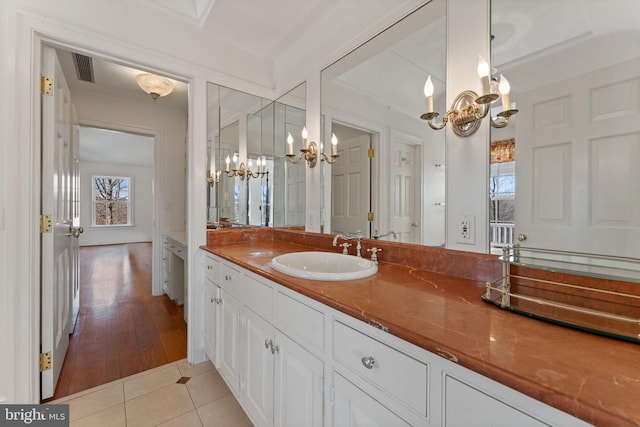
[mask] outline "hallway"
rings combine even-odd
[[[74,332],[70,337],[69,347],[53,399],[57,399],[172,362],[184,359],[187,353],[187,329],[183,317],[183,306],[177,306],[165,296],[151,296],[152,262],[152,246],[149,242],[114,245],[81,247],[80,252],[80,310]]]

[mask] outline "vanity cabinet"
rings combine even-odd
[[[178,304],[185,304],[185,321],[187,317],[187,306],[185,298],[188,292],[186,271],[185,267],[187,258],[187,252],[186,245],[182,236],[183,233],[175,233],[172,235],[167,234],[163,236],[163,269],[164,273],[163,282],[163,290],[168,296]]]
[[[323,390],[324,366],[320,358],[314,355],[308,348],[316,349],[323,346],[324,314],[305,306],[297,307],[298,302],[273,290],[279,285],[260,279],[230,263],[208,254],[205,258],[205,289],[210,289],[205,310],[206,341],[216,340],[206,346],[214,349],[206,352],[225,380],[252,421],[257,426],[282,426],[319,427],[323,425]],[[309,347],[305,350],[306,340],[297,341],[295,335],[305,335],[303,331],[320,332],[321,338],[311,338]],[[217,269],[219,273],[219,288],[209,279]],[[220,293],[219,304],[211,304],[211,298],[218,288]],[[294,319],[302,325],[286,325]],[[282,311],[274,316],[274,307],[279,307]],[[281,325],[291,336],[287,336],[277,325]],[[211,322],[216,322],[218,328],[212,327]],[[304,313],[312,317],[308,321]]]
[[[367,324],[216,256],[206,255],[219,263],[221,304],[206,305],[218,309],[218,333],[206,339],[214,339],[219,360],[212,360],[254,424],[258,426],[334,427],[377,426],[444,426],[449,427],[486,426],[524,426],[585,427],[589,424],[439,356],[407,342],[377,327]],[[208,308],[207,323],[217,317]]]

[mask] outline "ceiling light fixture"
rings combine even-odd
[[[450,121],[455,134],[465,137],[474,134],[480,126],[481,120],[489,114],[491,103],[502,97],[502,111],[497,114],[497,118],[490,117],[491,125],[497,128],[508,126],[510,117],[517,113],[518,109],[512,109],[509,95],[510,87],[506,78],[501,75],[499,84],[491,80],[491,70],[489,64],[480,55],[477,72],[482,82],[483,92],[480,97],[474,92],[470,90],[463,91],[455,98],[449,111],[445,113],[440,124],[436,124],[433,120],[439,116],[439,112],[434,112],[433,103],[434,86],[429,75],[424,87],[424,92],[427,102],[427,112],[419,117],[426,121],[432,129],[439,130],[445,127]]]
[[[174,87],[173,82],[167,78],[152,74],[144,73],[136,75],[136,80],[141,89],[150,95],[154,101],[161,97],[168,95],[173,91]]]

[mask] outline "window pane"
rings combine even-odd
[[[94,200],[94,217],[95,225],[126,225],[130,223],[130,203],[129,194],[130,178],[124,177],[118,177],[102,176],[93,178]]]

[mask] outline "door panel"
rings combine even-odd
[[[516,209],[516,234],[526,234],[525,246],[632,257],[636,257],[640,249],[640,181],[638,171],[640,160],[640,60],[633,60],[624,64],[591,72],[581,78],[560,82],[519,95],[519,109],[524,116],[518,119],[516,130],[516,182],[530,185],[518,185]]]
[[[74,202],[73,181],[76,173],[72,169],[73,156],[72,131],[72,110],[70,92],[61,69],[56,53],[52,48],[43,47],[42,73],[53,80],[53,88],[50,94],[42,94],[42,180],[41,215],[51,215],[51,231],[41,233],[41,352],[46,353],[51,352],[51,369],[42,372],[41,399],[53,396],[69,343],[69,334],[72,330],[71,320],[73,314],[72,303],[74,296],[75,267],[77,266],[77,239],[74,235],[74,210],[77,206]]]

